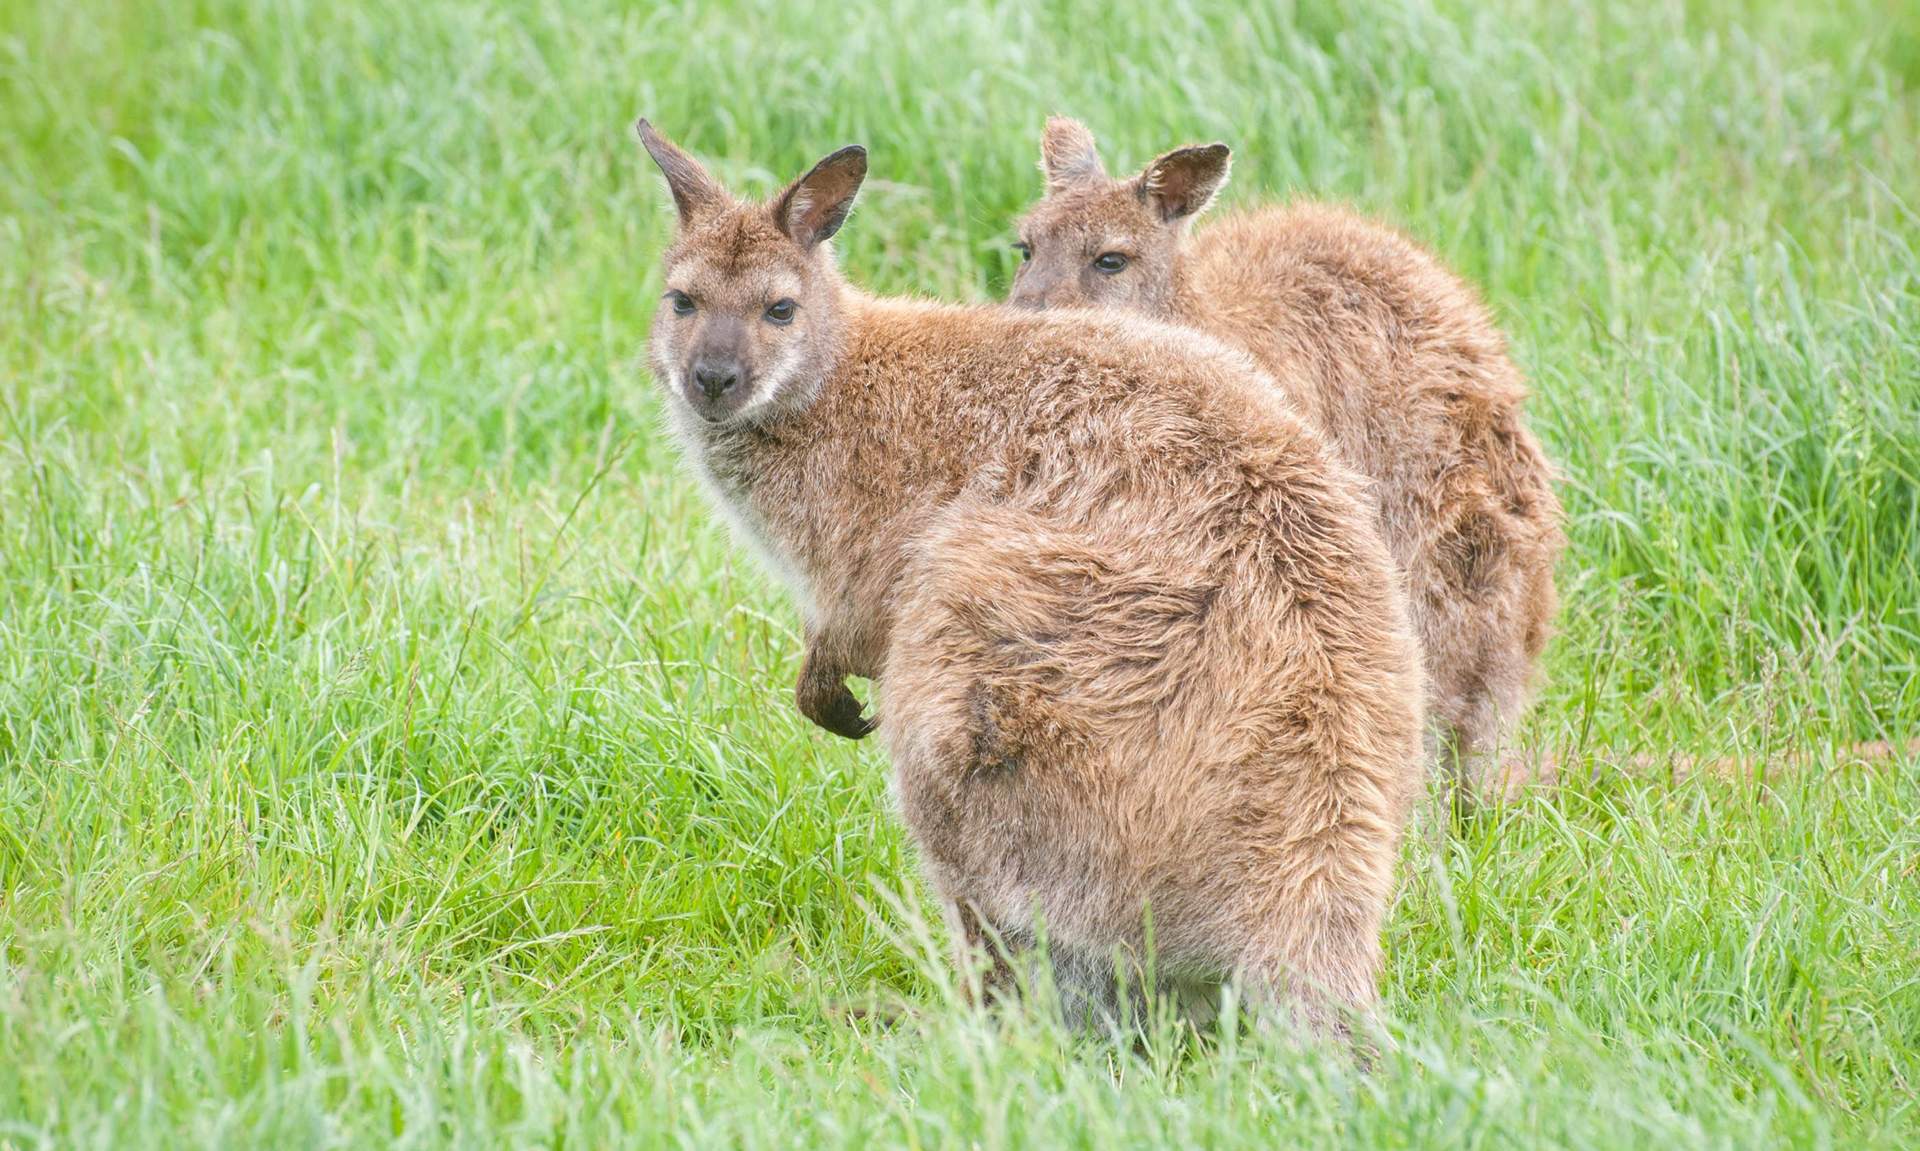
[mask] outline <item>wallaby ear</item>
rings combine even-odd
[[[1139,188],[1142,198],[1156,207],[1164,221],[1169,222],[1194,215],[1205,209],[1228,179],[1232,153],[1224,143],[1183,147],[1167,153],[1149,165],[1140,178]]]
[[[644,146],[663,174],[674,199],[682,225],[686,225],[707,212],[725,205],[729,198],[725,191],[699,163],[656,130],[646,119],[642,118],[636,123],[636,130]]]
[[[1042,155],[1040,167],[1046,179],[1049,193],[1075,185],[1105,179],[1106,173],[1098,153],[1094,136],[1085,125],[1074,119],[1055,116],[1048,119],[1042,137]]]
[[[855,145],[840,149],[822,160],[785,190],[773,204],[773,214],[777,226],[804,249],[810,250],[836,233],[844,222],[867,172],[867,154],[863,147]]]

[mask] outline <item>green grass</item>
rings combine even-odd
[[[0,1146],[1061,1146],[1904,1147],[1920,1142],[1920,764],[1847,762],[1850,741],[1920,738],[1920,8],[1878,0],[1614,3],[1532,0],[1126,5],[1104,0],[703,4],[0,2]],[[812,731],[788,703],[799,646],[794,611],[733,547],[676,466],[640,356],[670,213],[628,125],[644,111],[742,187],[762,191],[848,140],[870,145],[875,175],[840,246],[851,274],[874,289],[980,298],[1004,287],[1011,217],[1037,189],[1036,132],[1054,109],[1088,118],[1119,163],[1198,137],[1236,145],[1233,202],[1304,192],[1347,199],[1410,228],[1485,287],[1535,385],[1535,423],[1563,467],[1572,543],[1560,576],[1566,603],[1530,745],[1595,770],[1454,830],[1425,822],[1407,844],[1383,990],[1391,1045],[1370,1074],[1250,1038],[1199,1049],[1162,1034],[1136,1052],[958,1008],[940,970],[878,750]],[[1799,748],[1814,762],[1773,779],[1672,779],[1660,763]],[[832,1005],[873,993],[914,1005],[896,1029],[844,1021]]]

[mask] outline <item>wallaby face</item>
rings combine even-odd
[[[668,385],[675,401],[700,420],[716,425],[755,420],[804,407],[834,357],[839,332],[838,283],[826,242],[844,221],[866,171],[865,150],[854,146],[832,154],[767,204],[737,203],[699,164],[642,120],[636,128],[672,191],[679,219],[678,233],[664,260],[664,293],[655,315],[649,349],[656,377]]]
[[[1207,206],[1227,178],[1231,151],[1223,144],[1183,147],[1163,155],[1134,177],[1116,181],[1106,175],[1090,132],[1077,121],[1053,117],[1046,126],[1041,167],[1047,182],[1046,196],[1022,220],[1019,247],[1024,257],[1009,298],[1016,305],[1036,308],[1086,306],[1127,308],[1163,316],[1171,311],[1176,258],[1188,221]]]

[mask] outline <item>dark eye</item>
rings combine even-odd
[[[1120,272],[1128,266],[1129,258],[1119,253],[1110,252],[1099,255],[1093,262],[1093,266],[1102,273],[1113,274]]]
[[[691,297],[684,293],[676,290],[670,290],[666,295],[676,315],[684,316],[692,314],[695,310],[695,304]]]
[[[1019,241],[1012,244],[1011,247],[1020,254],[1023,262],[1032,259],[1033,251],[1032,245],[1024,241]]]
[[[793,320],[797,306],[792,299],[783,299],[767,307],[765,317],[769,322],[783,326],[789,324]]]

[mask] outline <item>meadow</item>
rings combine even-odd
[[[1920,1144],[1920,560],[1920,7],[1881,0],[1336,0],[1263,4],[877,0],[675,3],[0,0],[0,1148],[269,1147],[1910,1147]],[[800,623],[679,471],[642,354],[671,205],[630,131],[644,112],[739,188],[764,193],[841,143],[866,143],[873,175],[837,245],[850,276],[876,290],[983,299],[1005,291],[1014,216],[1038,190],[1037,131],[1053,110],[1085,118],[1117,167],[1193,139],[1235,146],[1228,206],[1299,194],[1346,200],[1408,229],[1479,284],[1513,340],[1569,514],[1560,629],[1522,750],[1561,763],[1564,778],[1465,821],[1427,813],[1409,837],[1388,936],[1380,1053],[1371,1070],[1247,1034],[1114,1045],[957,1002],[874,741],[853,745],[807,726],[791,705]],[[906,1005],[893,1024],[843,1010],[861,998]]]

